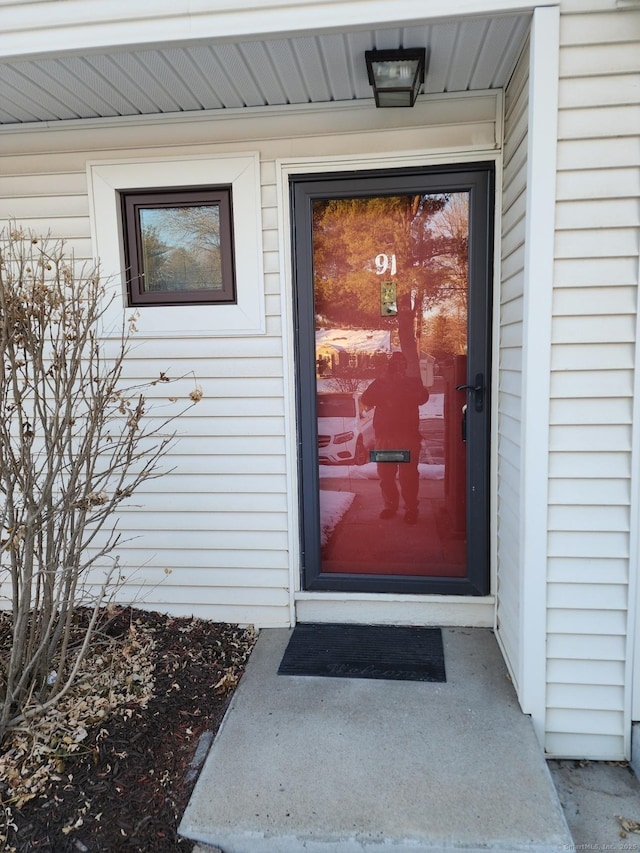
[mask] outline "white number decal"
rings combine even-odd
[[[388,272],[392,275],[396,275],[396,257],[394,253],[390,256],[384,253],[380,253],[375,257],[376,272],[378,275],[382,275]]]

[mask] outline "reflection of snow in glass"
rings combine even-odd
[[[390,334],[388,330],[328,329],[317,329],[316,334],[316,346],[318,350],[325,347],[340,351],[370,353],[383,352],[387,353],[391,351]]]
[[[325,546],[337,525],[349,509],[355,497],[355,493],[342,491],[331,491],[323,489],[320,491],[321,539],[321,545]],[[376,463],[370,463],[363,466],[319,466],[320,478],[325,477],[378,480]],[[419,464],[418,468],[421,479],[439,480],[444,478],[444,465]]]
[[[444,416],[444,393],[432,393],[426,404],[419,407],[420,419],[426,419],[433,418],[442,419]]]
[[[350,507],[356,495],[351,492],[339,492],[321,491],[321,545],[325,546],[338,523]]]
[[[377,467],[376,463],[368,463],[361,466],[339,465],[319,465],[319,474],[320,478],[348,478],[352,480],[360,479],[367,480],[378,480]],[[418,464],[419,478],[429,480],[440,480],[444,479],[444,472],[445,466],[442,464]],[[328,492],[322,491],[322,500]]]

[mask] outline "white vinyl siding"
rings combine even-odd
[[[603,14],[568,14],[561,17],[559,144],[556,199],[549,434],[548,532],[546,561],[536,568],[547,576],[546,667],[544,745],[549,755],[599,758],[628,757],[630,724],[629,634],[632,513],[635,498],[632,473],[639,209],[640,186],[637,33],[632,27],[633,12]],[[523,476],[524,343],[526,339],[524,291],[526,276],[525,235],[527,124],[518,120],[528,109],[527,58],[524,54],[505,95],[505,123],[498,384],[498,557],[497,632],[522,702],[527,638],[521,632],[528,601],[524,591],[523,547],[525,494]]]
[[[505,104],[501,255],[500,307],[499,319],[497,461],[498,475],[497,518],[497,633],[517,690],[520,686],[521,664],[521,606],[523,565],[521,559],[521,512],[522,500],[521,457],[522,435],[523,298],[525,253],[525,225],[527,160],[529,67],[529,52],[528,47],[522,55],[505,94]]]
[[[543,67],[550,68],[556,56],[542,57],[535,37],[541,9],[534,10],[531,38],[504,94],[503,159],[498,163],[500,227],[494,445],[497,634],[525,713],[530,713],[548,755],[611,760],[630,756],[633,632],[640,661],[638,584],[640,440],[637,336],[640,238],[640,84],[638,10],[612,0],[561,0],[558,134],[539,119]],[[148,482],[121,515],[126,598],[142,606],[261,626],[290,624],[292,596],[299,583],[296,448],[288,259],[280,251],[287,244],[286,187],[280,186],[282,164],[304,163],[306,171],[367,166],[452,162],[500,155],[499,93],[421,98],[412,110],[373,110],[367,102],[229,111],[224,117],[203,113],[64,123],[56,127],[0,130],[0,216],[64,238],[78,259],[93,257],[86,162],[259,153],[260,163],[262,282],[266,319],[264,333],[142,339],[127,365],[132,377],[143,380],[194,373],[205,398],[177,423],[179,442],[166,465],[175,469],[163,479]],[[48,17],[33,19],[27,3],[3,3],[6,12],[24,8],[8,37],[11,55],[65,46],[72,31],[106,53],[130,27],[130,20],[111,18],[112,0],[92,0],[101,27],[50,18],[64,13],[65,3],[41,3]],[[368,614],[373,618],[434,622],[434,600],[370,597]],[[208,26],[249,27],[262,15],[265,33],[273,21],[281,32],[283,5],[260,0],[245,17],[225,5],[207,15]],[[348,596],[300,594],[307,616],[354,618],[353,602]],[[357,3],[289,3],[305,33],[317,29],[328,6],[347,16]],[[159,42],[176,24],[195,23],[182,0],[170,18],[150,10],[143,38]],[[555,184],[554,248],[549,250],[539,205],[541,175]],[[446,624],[473,624],[474,602],[446,599]],[[388,19],[419,20],[425,13],[423,1],[387,5]],[[537,257],[553,255],[553,272],[538,274]],[[545,172],[544,130],[557,148]],[[447,4],[440,2],[427,13],[448,15]],[[523,6],[495,0],[492,11]],[[535,471],[540,434],[545,444]],[[181,394],[188,394],[190,378],[181,381]],[[546,360],[536,373],[536,351]],[[490,4],[471,4],[478,14]]]
[[[160,383],[149,390],[150,401],[176,395],[186,400],[195,383],[203,388],[204,398],[172,424],[178,435],[175,447],[160,466],[171,471],[159,479],[146,482],[118,516],[122,542],[117,551],[126,581],[119,600],[180,615],[193,614],[216,620],[259,625],[288,625],[290,569],[288,546],[287,461],[285,456],[282,351],[277,252],[273,235],[275,192],[267,169],[262,188],[265,229],[262,235],[266,316],[266,335],[216,337],[186,336],[165,340],[135,335],[125,371],[128,380],[141,383],[158,378],[161,371],[169,377],[184,377],[175,386]],[[1,166],[0,189],[3,224],[10,218],[38,233],[62,237],[79,262],[93,257],[86,172],[86,161],[114,157],[114,145],[102,149],[109,131],[96,130],[82,135],[85,147],[76,150],[77,138],[68,132],[32,133],[18,155],[7,153],[6,137],[0,139]],[[141,132],[116,133],[123,160],[148,156],[150,146],[134,147]],[[186,144],[168,149],[176,158],[187,152],[202,152],[186,132]],[[153,139],[171,134],[153,129]]]
[[[632,429],[638,269],[640,101],[637,12],[619,11],[561,15],[560,96],[552,352],[550,444],[546,750],[551,754],[596,758],[628,757],[630,722],[628,711],[628,631],[632,489]]]
[[[435,150],[437,163],[450,150],[449,159],[488,157],[495,151],[499,95],[486,94],[439,99],[407,111],[372,111],[370,107],[289,110],[260,116],[255,110],[226,117],[208,116],[81,123],[50,129],[0,133],[0,220],[14,219],[37,232],[63,237],[78,259],[93,257],[87,163],[130,163],[134,161],[226,157],[259,152],[262,279],[260,292],[265,304],[265,333],[195,334],[144,337],[148,326],[145,319],[126,367],[129,376],[136,381],[155,380],[163,370],[169,377],[182,377],[178,391],[185,398],[196,382],[203,388],[204,398],[175,424],[179,439],[166,464],[172,473],[145,484],[119,516],[124,541],[119,549],[126,582],[121,598],[152,609],[261,626],[290,625],[292,590],[298,583],[296,491],[295,418],[290,408],[295,389],[293,372],[284,366],[284,342],[290,315],[281,278],[290,261],[281,257],[282,233],[277,161],[284,158],[315,158],[320,168],[338,157],[354,166],[362,156],[373,155],[381,169],[397,151],[405,152],[402,162],[430,162],[428,152]],[[174,396],[173,388],[160,383],[151,390],[155,396]],[[373,133],[371,116],[381,124]],[[236,234],[241,252],[242,234]]]

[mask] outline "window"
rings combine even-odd
[[[231,187],[223,187],[191,189],[150,189],[121,192],[128,301],[132,306],[216,303],[236,304],[231,206]]]
[[[159,339],[225,337],[239,335],[262,335],[266,334],[265,275],[263,266],[262,219],[260,180],[260,157],[258,151],[229,154],[89,162],[87,166],[93,255],[99,261],[102,278],[107,288],[103,321],[105,334],[117,333],[124,309],[130,305],[122,200],[124,193],[157,194],[163,187],[165,196],[176,207],[176,196],[208,188],[227,189],[229,194],[230,234],[233,238],[233,265],[235,300],[227,302],[217,301],[197,302],[175,302],[168,311],[164,304],[154,303],[138,306],[136,324],[142,337]]]

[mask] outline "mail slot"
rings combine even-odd
[[[406,463],[410,462],[410,450],[396,450],[386,449],[384,450],[371,450],[369,455],[371,462],[382,463]]]

